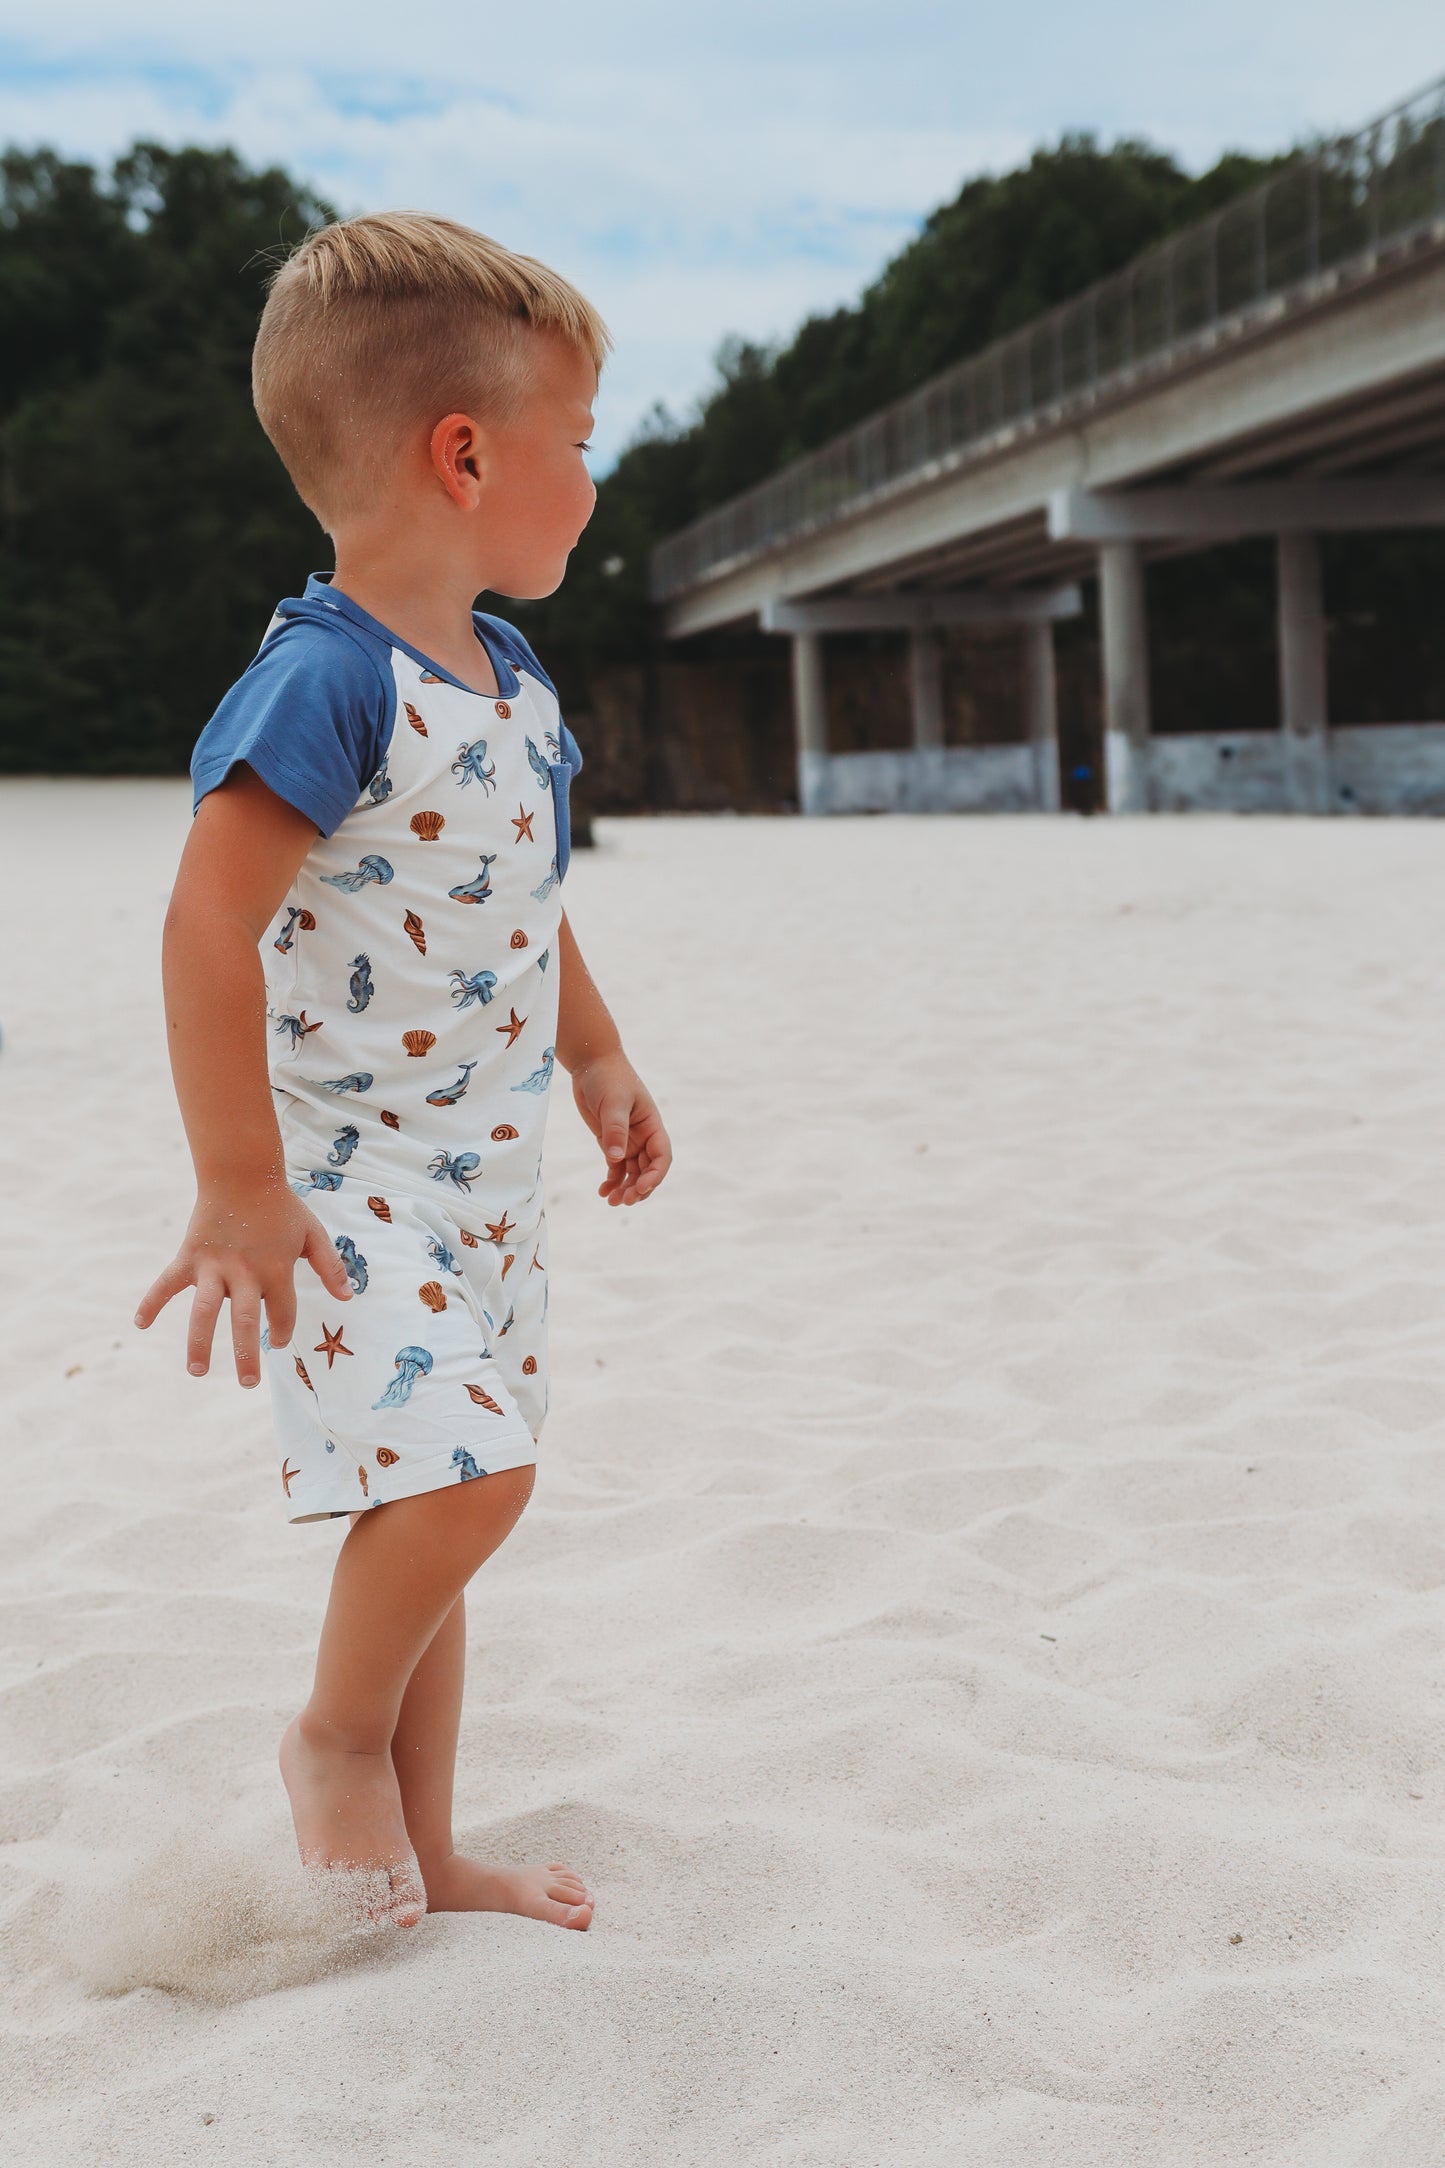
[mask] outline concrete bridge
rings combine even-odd
[[[1353,136],[1329,143],[1055,311],[952,369],[667,540],[653,553],[652,586],[673,637],[750,620],[791,638],[800,804],[805,811],[1058,805],[1052,624],[1080,608],[1079,580],[1099,581],[1108,809],[1130,811],[1204,805],[1321,810],[1445,807],[1445,724],[1330,730],[1318,537],[1324,532],[1445,524],[1445,79]],[[1144,566],[1154,556],[1260,533],[1276,537],[1281,732],[1157,738],[1151,732]],[[909,633],[914,744],[910,752],[829,754],[821,645],[830,632],[889,626]],[[938,628],[953,622],[1016,623],[1026,644],[1027,744],[971,749],[943,745]]]

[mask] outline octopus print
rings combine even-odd
[[[353,1239],[346,1234],[334,1237],[334,1244],[347,1275],[354,1294],[359,1295],[365,1292],[368,1284],[368,1268],[366,1258],[359,1252]]]
[[[539,752],[529,735],[526,740],[526,749],[529,762],[539,786],[543,791],[552,789],[552,777],[550,767]]]
[[[366,1009],[374,993],[369,956],[363,952],[355,956],[349,983],[350,997],[346,1004],[348,1012],[359,1015]]]
[[[291,952],[297,930],[305,931],[314,930],[316,925],[315,917],[310,911],[300,907],[288,906],[287,922],[272,946],[283,955]]]
[[[490,899],[491,891],[490,867],[495,862],[497,854],[479,854],[481,861],[481,871],[473,881],[450,888],[448,894],[450,898],[462,903],[480,903]]]
[[[491,1001],[497,981],[497,974],[483,968],[469,977],[458,969],[451,972],[451,997],[458,1010],[464,1010],[474,1001],[483,1006]]]
[[[544,740],[553,763],[560,763],[562,755],[560,741],[557,735],[547,730],[544,734]]]
[[[440,1107],[454,1105],[463,1097],[468,1087],[473,1070],[478,1066],[476,1061],[461,1064],[459,1076],[451,1083],[437,1088],[426,1095],[426,1103]]]
[[[455,1447],[452,1454],[452,1464],[459,1468],[459,1481],[465,1482],[485,1475],[486,1471],[479,1467],[471,1453],[462,1447]]]
[[[547,875],[539,886],[530,892],[535,900],[544,901],[548,898],[560,879],[558,858],[554,855]]]
[[[337,1131],[334,1144],[327,1155],[328,1163],[336,1167],[342,1167],[349,1161],[359,1141],[359,1131],[354,1124],[347,1124]]]
[[[385,858],[377,854],[366,854],[360,859],[356,868],[334,876],[321,876],[323,882],[347,893],[356,893],[369,884],[385,885],[394,878],[393,868]]]
[[[372,1404],[373,1409],[406,1405],[418,1378],[429,1375],[433,1366],[433,1357],[425,1347],[410,1345],[400,1349],[393,1360],[396,1374],[378,1400]]]
[[[320,1080],[319,1088],[326,1090],[338,1095],[351,1091],[362,1093],[370,1090],[374,1081],[373,1073],[365,1072],[352,1072],[341,1078],[330,1080]]]
[[[320,1020],[314,1023],[309,1022],[304,1009],[299,1016],[282,1015],[276,1019],[275,1028],[277,1035],[283,1037],[289,1034],[293,1051],[311,1033],[323,1028]]]
[[[428,1170],[434,1180],[441,1181],[449,1180],[457,1187],[465,1191],[476,1178],[480,1167],[480,1155],[471,1150],[454,1155],[444,1149],[439,1151],[429,1163]]]
[[[555,1056],[555,1047],[549,1047],[544,1052],[541,1065],[521,1082],[510,1088],[515,1092],[525,1092],[539,1096],[547,1091],[551,1083]]]
[[[451,765],[451,773],[458,778],[459,787],[465,787],[470,780],[477,780],[482,786],[485,794],[489,794],[495,787],[495,763],[487,763],[487,740],[479,739],[469,744],[463,743],[459,746],[457,756]]]

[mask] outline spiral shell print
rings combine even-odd
[[[423,1057],[436,1045],[436,1036],[433,1032],[423,1029],[413,1029],[402,1033],[402,1042],[409,1056],[414,1057]]]
[[[428,734],[425,722],[414,706],[409,702],[404,702],[405,711],[409,723],[413,730],[425,738]]]
[[[478,1238],[464,1229],[459,1230],[461,1243],[465,1246],[475,1248],[479,1246]]]
[[[510,946],[515,950],[520,950],[528,947],[528,935],[520,928],[511,933]]]
[[[391,1111],[383,1109],[380,1113],[380,1119],[383,1124],[394,1130],[399,1130],[401,1126],[399,1117]]]
[[[421,1301],[434,1313],[439,1313],[447,1309],[447,1296],[442,1286],[437,1281],[430,1281],[420,1286],[417,1291]]]
[[[520,1133],[514,1125],[507,1123],[499,1123],[491,1130],[491,1140],[499,1143],[516,1139]]]
[[[423,922],[416,912],[408,909],[404,919],[404,929],[420,954],[426,954],[426,937]]]
[[[409,824],[412,831],[421,840],[429,841],[436,840],[445,824],[444,816],[434,811],[422,811],[413,816]]]
[[[389,1447],[382,1446],[376,1449],[375,1457],[379,1467],[386,1468],[396,1465],[400,1457],[398,1453]]]
[[[299,1356],[294,1356],[294,1360],[296,1372],[301,1381],[306,1388],[314,1392],[314,1387],[304,1364]]]
[[[498,699],[495,703],[495,712],[501,720],[509,720],[512,713],[509,703],[502,699]]]
[[[465,1388],[473,1402],[500,1416],[504,1412],[499,1403],[480,1386],[468,1383]]]
[[[522,1366],[522,1374],[530,1376],[536,1374],[538,1365],[536,1357],[529,1354],[524,1360]]]
[[[317,923],[314,914],[309,910],[304,908],[299,911],[297,919],[297,925],[299,929],[309,931],[315,929]]]
[[[372,1195],[366,1199],[368,1207],[377,1218],[384,1223],[390,1224],[392,1220],[392,1213],[388,1202],[384,1197]]]

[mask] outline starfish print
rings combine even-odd
[[[528,811],[519,803],[519,815],[512,817],[512,824],[517,830],[516,840],[534,840],[531,823],[534,817],[533,813]]]
[[[316,1345],[314,1351],[325,1353],[329,1371],[333,1365],[335,1356],[339,1354],[351,1355],[355,1352],[344,1347],[342,1335],[344,1328],[330,1329],[323,1323],[323,1342]]]
[[[534,1250],[529,1269],[529,1271],[534,1269],[545,1272],[545,1268],[540,1265],[538,1251]]]
[[[527,1019],[518,1019],[514,1006],[510,1011],[510,1017],[509,1022],[495,1028],[499,1033],[507,1036],[509,1048],[514,1042],[516,1038],[524,1027]]]
[[[281,1473],[285,1494],[288,1500],[291,1494],[290,1489],[291,1481],[295,1479],[301,1471],[289,1468],[289,1455],[283,1462]]]
[[[505,1240],[515,1224],[508,1219],[505,1212],[497,1223],[484,1223],[488,1239],[499,1244]]]

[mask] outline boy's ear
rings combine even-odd
[[[438,479],[454,502],[467,510],[474,506],[486,479],[486,434],[473,418],[459,412],[444,416],[434,427],[430,441],[431,462]]]

